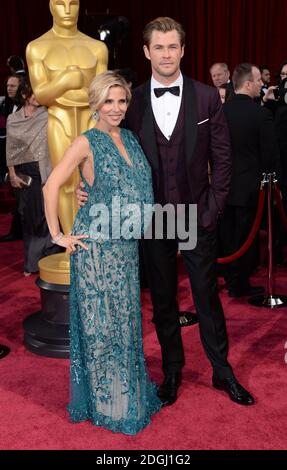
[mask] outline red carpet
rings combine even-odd
[[[11,184],[1,184],[0,187],[0,213],[4,213],[6,214],[12,211],[15,207],[16,203],[13,191],[10,185]]]
[[[286,449],[286,411],[287,365],[284,360],[287,353],[287,308],[273,310],[251,307],[246,300],[228,299],[225,289],[221,289],[221,296],[225,309],[230,342],[230,360],[239,379],[255,396],[257,403],[251,407],[241,407],[231,402],[225,394],[211,388],[211,369],[200,344],[197,326],[182,328],[186,357],[183,381],[178,400],[173,406],[161,410],[146,429],[134,437],[119,435],[93,426],[89,423],[70,424],[65,407],[68,400],[69,376],[69,360],[52,359],[34,355],[26,350],[23,344],[22,322],[26,317],[40,309],[39,290],[35,285],[36,275],[25,279],[22,274],[23,266],[22,242],[0,244],[0,342],[9,346],[12,352],[0,362],[0,449],[134,449],[138,450],[231,449]],[[157,382],[161,382],[160,353],[151,318],[151,307],[147,290],[143,294],[143,316],[144,340],[147,362],[151,375]],[[182,310],[191,309],[192,303],[187,280],[182,273],[180,280],[179,296]],[[286,269],[277,271],[277,292],[287,294]],[[0,215],[0,235],[6,232],[9,222],[9,215]],[[254,285],[265,283],[266,273],[263,268],[254,279]]]

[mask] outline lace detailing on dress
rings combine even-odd
[[[149,424],[151,415],[160,409],[160,402],[156,394],[156,387],[150,381],[146,372],[142,342],[140,294],[138,263],[138,242],[134,240],[109,240],[97,242],[91,238],[87,240],[88,250],[78,249],[71,259],[70,319],[71,339],[71,397],[68,409],[72,421],[77,422],[89,419],[97,426],[102,426],[116,432],[135,434]],[[132,202],[152,202],[151,178],[150,170],[143,154],[136,140],[129,131],[121,130],[124,142],[133,164],[130,168],[117,150],[109,136],[95,129],[85,133],[93,150],[95,171],[95,182],[89,190],[89,200],[85,207],[79,210],[73,229],[74,233],[88,233],[92,221],[91,206],[99,201],[110,207],[113,195],[122,196]]]

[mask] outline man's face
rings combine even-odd
[[[149,46],[144,46],[144,52],[147,59],[151,61],[152,72],[155,79],[159,81],[163,79],[176,79],[180,71],[180,63],[184,53],[184,47],[181,46],[179,33],[175,30],[164,33],[159,31],[153,31],[152,34]]]
[[[250,83],[250,96],[253,98],[260,96],[261,89],[263,82],[262,82],[260,70],[256,67],[252,67],[252,69],[253,81],[248,83]]]
[[[229,70],[225,70],[223,66],[219,65],[214,65],[211,69],[210,71],[212,80],[215,87],[218,87],[228,82],[230,75],[230,74]]]
[[[11,98],[15,98],[19,85],[19,79],[16,77],[10,77],[7,82],[7,93],[10,99]]]
[[[267,69],[263,69],[262,74],[261,72],[261,77],[264,84],[268,85],[270,83],[271,77],[270,71]]]
[[[78,18],[79,12],[79,0],[50,0],[50,10],[56,25],[61,27],[68,28],[77,25]]]

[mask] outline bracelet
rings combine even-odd
[[[63,238],[64,234],[62,232],[58,232],[60,233],[54,237],[56,238],[52,238],[51,241],[53,244],[57,244],[59,241],[59,240]]]

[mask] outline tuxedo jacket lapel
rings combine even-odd
[[[142,113],[142,118],[140,132],[140,138],[145,152],[152,166],[157,171],[159,167],[159,159],[157,147],[156,138],[154,127],[154,119],[151,102],[150,89],[150,80],[145,85],[143,92],[144,96]]]
[[[197,124],[198,120],[197,105],[196,96],[193,81],[184,76],[183,88],[184,110],[184,123],[185,145],[185,153],[187,164],[190,163],[194,152],[197,136]]]

